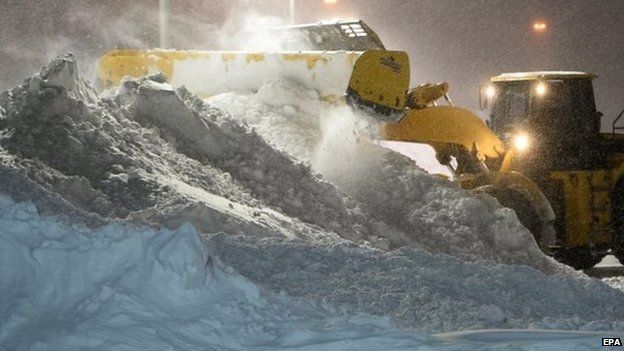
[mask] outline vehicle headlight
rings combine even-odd
[[[523,152],[530,147],[530,140],[529,136],[525,133],[519,133],[515,135],[514,135],[512,139],[513,147],[517,150],[521,152]]]
[[[547,90],[547,85],[543,82],[538,82],[535,86],[535,91],[536,95],[541,97],[542,96],[546,95],[548,88]]]

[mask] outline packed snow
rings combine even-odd
[[[16,204],[4,197],[0,197],[0,221],[4,229],[0,233],[0,276],[2,323],[0,331],[0,348],[4,350],[52,350],[83,349],[112,350],[146,349],[159,350],[170,349],[241,350],[253,347],[259,349],[286,349],[316,345],[338,349],[357,349],[363,345],[374,346],[410,347],[433,343],[428,337],[400,332],[385,319],[354,316],[347,318],[308,302],[264,292],[249,281],[222,264],[207,248],[194,228],[188,224],[175,230],[154,230],[116,223],[93,230],[61,223],[54,219],[40,217],[35,207],[28,204]]]
[[[376,145],[370,138],[375,124],[358,117],[348,107],[320,101],[318,94],[285,80],[268,81],[256,92],[230,92],[204,102],[184,88],[172,87],[159,75],[124,82],[120,89],[99,94],[79,76],[72,56],[59,57],[15,89],[0,94],[0,237],[1,263],[0,349],[249,349],[415,349],[506,349],[552,350],[560,346],[596,349],[600,336],[624,329],[624,293],[560,264],[541,253],[527,230],[520,225],[514,213],[487,196],[468,193],[445,179],[425,173],[409,159]],[[529,328],[603,331],[599,333],[522,333],[427,334],[486,328]]]
[[[250,125],[272,145],[300,160],[310,164],[312,168],[360,203],[369,215],[389,225],[384,234],[393,247],[409,246],[423,248],[431,252],[448,254],[469,260],[488,259],[497,262],[528,265],[549,273],[563,271],[564,267],[541,253],[529,231],[519,223],[513,211],[502,207],[488,195],[476,196],[461,189],[446,179],[432,176],[418,167],[408,158],[377,145],[368,136],[373,128],[363,116],[358,116],[347,106],[338,106],[319,100],[315,92],[288,80],[267,81],[256,93],[233,92],[208,98],[209,104],[229,112],[235,117]]]
[[[623,292],[624,292],[624,277],[622,276],[613,276],[615,277],[604,278],[603,281],[610,286]]]
[[[504,348],[508,345],[522,345],[518,350],[552,350],[551,346],[570,347],[580,350],[594,350],[601,338],[598,333],[546,334],[547,344],[533,337],[518,342],[519,334],[514,333],[493,340],[491,331],[480,335],[449,335],[431,336],[398,330],[387,318],[376,318],[358,314],[345,316],[311,302],[265,291],[225,265],[210,251],[192,226],[185,225],[175,230],[154,230],[129,224],[115,223],[93,230],[81,225],[69,225],[51,217],[42,217],[32,204],[15,202],[0,195],[0,288],[3,293],[0,297],[0,349],[5,350],[257,350],[306,350],[325,349],[340,350],[411,349],[448,350]]]

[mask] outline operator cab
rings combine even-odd
[[[581,72],[526,72],[522,73],[507,73],[492,77],[482,96],[482,107],[490,107],[489,124],[492,130],[507,144],[521,150],[526,149],[523,158],[528,169],[521,170],[525,172],[532,170],[579,169],[595,168],[600,161],[599,149],[600,119],[602,115],[596,109],[592,81],[597,75]]]
[[[385,50],[383,43],[375,32],[364,22],[360,20],[344,21],[324,21],[317,23],[286,26],[270,29],[280,37],[279,41],[284,50],[295,51],[305,51],[309,50],[324,51],[355,51],[378,50]]]

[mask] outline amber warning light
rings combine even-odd
[[[533,30],[538,33],[541,33],[547,30],[547,25],[545,21],[540,20],[533,23]]]

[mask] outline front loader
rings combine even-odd
[[[267,80],[279,78],[291,79],[317,91],[321,99],[337,103],[346,103],[381,120],[379,135],[381,139],[429,144],[434,148],[439,162],[452,170],[454,180],[464,188],[492,195],[503,205],[514,209],[519,219],[533,234],[543,250],[577,269],[591,267],[610,250],[623,259],[624,201],[624,140],[615,134],[606,136],[599,133],[599,115],[594,108],[591,75],[576,73],[530,73],[493,77],[485,101],[490,103],[492,114],[488,125],[471,111],[453,106],[448,94],[448,83],[424,84],[410,89],[410,63],[406,52],[386,50],[376,34],[361,21],[340,21],[283,28],[274,32],[290,51],[268,53],[264,52],[186,51],[166,50],[114,50],[101,57],[98,69],[101,85],[106,88],[118,86],[125,76],[138,77],[157,72],[163,72],[173,85],[182,85],[203,97],[234,90],[255,91]],[[568,95],[557,95],[565,90]]]
[[[514,209],[519,219],[533,234],[543,250],[561,261],[578,269],[590,268],[610,252],[624,262],[624,135],[616,133],[618,119],[624,115],[624,110],[616,119],[611,133],[600,133],[602,114],[596,110],[592,82],[596,75],[582,72],[530,72],[503,74],[492,78],[481,101],[490,105],[490,117],[487,124],[469,111],[451,105],[446,84],[422,85],[396,97],[397,86],[385,91],[383,86],[372,84],[373,76],[385,82],[392,78],[370,68],[376,58],[365,53],[356,62],[347,93],[347,99],[374,112],[389,115],[404,110],[399,120],[384,123],[380,134],[383,139],[428,144],[434,148],[439,162],[451,168],[455,180],[464,188],[492,195],[504,206]],[[387,109],[394,101],[406,101],[391,112]],[[446,97],[447,106],[437,106],[437,100]]]
[[[617,126],[614,121],[612,133],[601,133],[601,113],[596,110],[593,87],[594,74],[579,72],[525,72],[503,74],[491,78],[481,101],[490,111],[489,123],[492,130],[508,144],[514,143],[514,138],[522,137],[525,141],[525,151],[515,156],[509,166],[510,170],[521,172],[534,181],[547,197],[554,211],[558,246],[556,254],[561,260],[577,268],[588,268],[600,261],[610,250],[624,262],[624,139],[622,134],[616,134]]]

